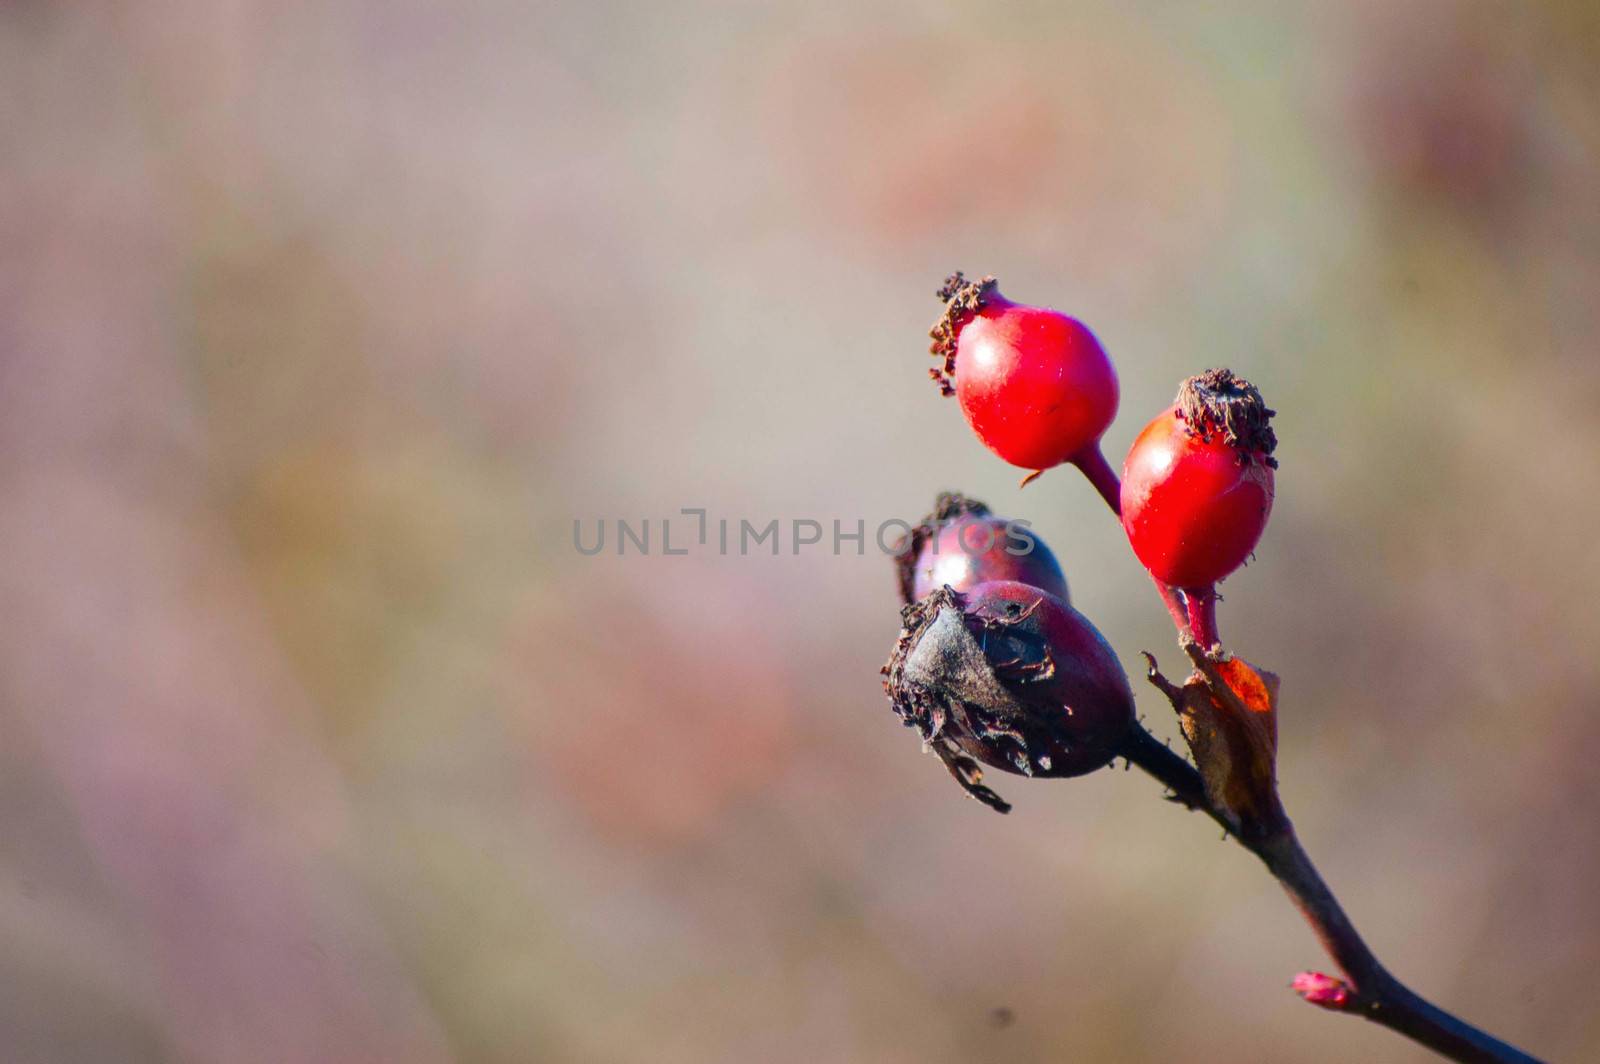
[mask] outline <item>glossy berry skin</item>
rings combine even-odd
[[[1032,707],[1037,707],[1048,738],[1043,750],[1034,752],[1031,765],[1024,765],[1013,751],[975,736],[959,743],[965,752],[982,762],[1012,773],[1052,777],[1078,776],[1107,765],[1134,722],[1134,699],[1127,677],[1110,645],[1084,616],[1055,596],[1016,581],[998,581],[979,585],[963,597],[967,616],[986,623],[979,641],[991,663],[1020,662],[1000,669],[1003,678]],[[1009,677],[1038,666],[1038,674],[1014,681]]]
[[[886,694],[905,725],[916,727],[928,748],[939,755],[969,794],[1003,812],[1010,807],[981,784],[976,763],[1027,776],[1066,777],[1081,775],[1108,764],[1126,744],[1134,725],[1134,702],[1128,680],[1110,646],[1087,619],[1053,595],[1016,581],[982,583],[965,594],[943,587],[903,610],[903,630],[884,673]]]
[[[1209,440],[1193,432],[1174,406],[1157,417],[1143,430],[1131,448],[1124,467],[1121,491],[1122,523],[1135,554],[1157,580],[1178,588],[1205,589],[1238,569],[1256,547],[1269,518],[1274,496],[1274,473],[1266,454],[1238,449],[1213,431]]]
[[[1076,458],[1095,445],[1116,416],[1120,392],[1114,368],[1095,336],[1079,321],[1053,310],[1013,303],[991,289],[981,307],[958,325],[953,377],[955,393],[965,417],[980,440],[1001,459],[1025,469],[1044,470]]]
[[[991,515],[965,514],[940,525],[922,544],[912,564],[911,600],[918,600],[946,584],[962,593],[991,580],[1015,581],[1044,590],[1070,605],[1068,585],[1060,565],[1050,548],[1033,531],[1014,524],[1008,519]]]

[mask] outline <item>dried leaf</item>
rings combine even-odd
[[[1243,834],[1259,834],[1275,829],[1283,819],[1276,788],[1275,767],[1277,740],[1276,718],[1279,678],[1238,658],[1215,660],[1195,645],[1187,649],[1197,669],[1180,688],[1171,686],[1152,669],[1152,680],[1171,699],[1212,804],[1234,822],[1235,830]]]

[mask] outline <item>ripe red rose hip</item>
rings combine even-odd
[[[1058,561],[1048,546],[1026,524],[993,515],[985,504],[956,493],[940,493],[933,510],[900,546],[897,563],[902,602],[909,604],[948,584],[957,591],[968,591],[979,584],[997,580],[1013,580],[1047,591],[1070,605],[1068,585]]]
[[[1098,459],[1098,442],[1116,415],[1120,393],[1114,367],[1096,338],[1082,322],[1053,310],[1015,303],[1001,296],[992,277],[973,284],[959,272],[951,276],[937,295],[946,302],[945,314],[932,330],[932,353],[944,363],[929,372],[946,395],[956,395],[964,415],[980,440],[1004,461],[1038,472],[1068,461],[1082,463],[1092,453]]]
[[[1256,388],[1227,370],[1211,370],[1185,382],[1174,405],[1149,423],[1133,444],[1124,467],[1121,494],[1121,520],[1135,554],[1158,581],[1182,589],[1206,589],[1239,568],[1254,549],[1266,525],[1273,504],[1276,437],[1269,423],[1272,413]]]
[[[903,629],[884,672],[886,694],[905,725],[914,727],[969,794],[1004,813],[1010,807],[982,783],[979,763],[1013,773],[1041,777],[1079,776],[1108,764],[1126,744],[1134,723],[1134,702],[1129,683],[1113,650],[1089,621],[1054,595],[1012,580],[980,584],[964,593],[943,587],[903,610]]]

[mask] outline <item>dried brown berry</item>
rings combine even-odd
[[[904,608],[902,632],[883,674],[886,694],[905,725],[914,727],[971,796],[1003,813],[1011,807],[982,783],[980,764],[1027,776],[1070,777],[1107,765],[1126,742],[1134,721],[1134,702],[1128,680],[1114,652],[1090,622],[1051,593],[1013,581],[994,581],[961,593],[947,586]]]

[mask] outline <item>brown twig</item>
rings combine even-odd
[[[1326,950],[1345,975],[1347,982],[1330,981],[1322,994],[1302,993],[1312,1002],[1334,1010],[1358,1015],[1401,1033],[1454,1061],[1502,1064],[1537,1064],[1536,1059],[1428,1002],[1389,973],[1370,950],[1300,844],[1286,817],[1276,833],[1253,837],[1233,831],[1226,815],[1211,805],[1197,769],[1139,727],[1125,752],[1128,758],[1171,790],[1172,800],[1212,817],[1268,868],[1306,918]],[[1336,992],[1341,984],[1347,992]]]
[[[1137,765],[1168,788],[1170,800],[1208,815],[1245,848],[1257,856],[1289,895],[1345,977],[1344,981],[1309,971],[1296,978],[1294,986],[1305,1000],[1330,1010],[1358,1015],[1406,1036],[1452,1060],[1474,1064],[1537,1064],[1537,1059],[1425,1000],[1388,972],[1366,944],[1301,845],[1277,795],[1275,781],[1269,779],[1267,799],[1257,815],[1242,821],[1236,811],[1220,807],[1208,792],[1204,777],[1193,765],[1136,725],[1123,753],[1129,762]],[[1181,644],[1218,703],[1237,712],[1250,712],[1218,672],[1216,662],[1226,659],[1215,631],[1214,591],[1197,602],[1184,593],[1189,609],[1185,614],[1174,593],[1156,582],[1178,630]],[[1118,511],[1115,476],[1102,460],[1085,470],[1114,513]],[[1148,653],[1150,681],[1182,712],[1185,691],[1162,677]],[[1202,647],[1196,638],[1215,645]]]

